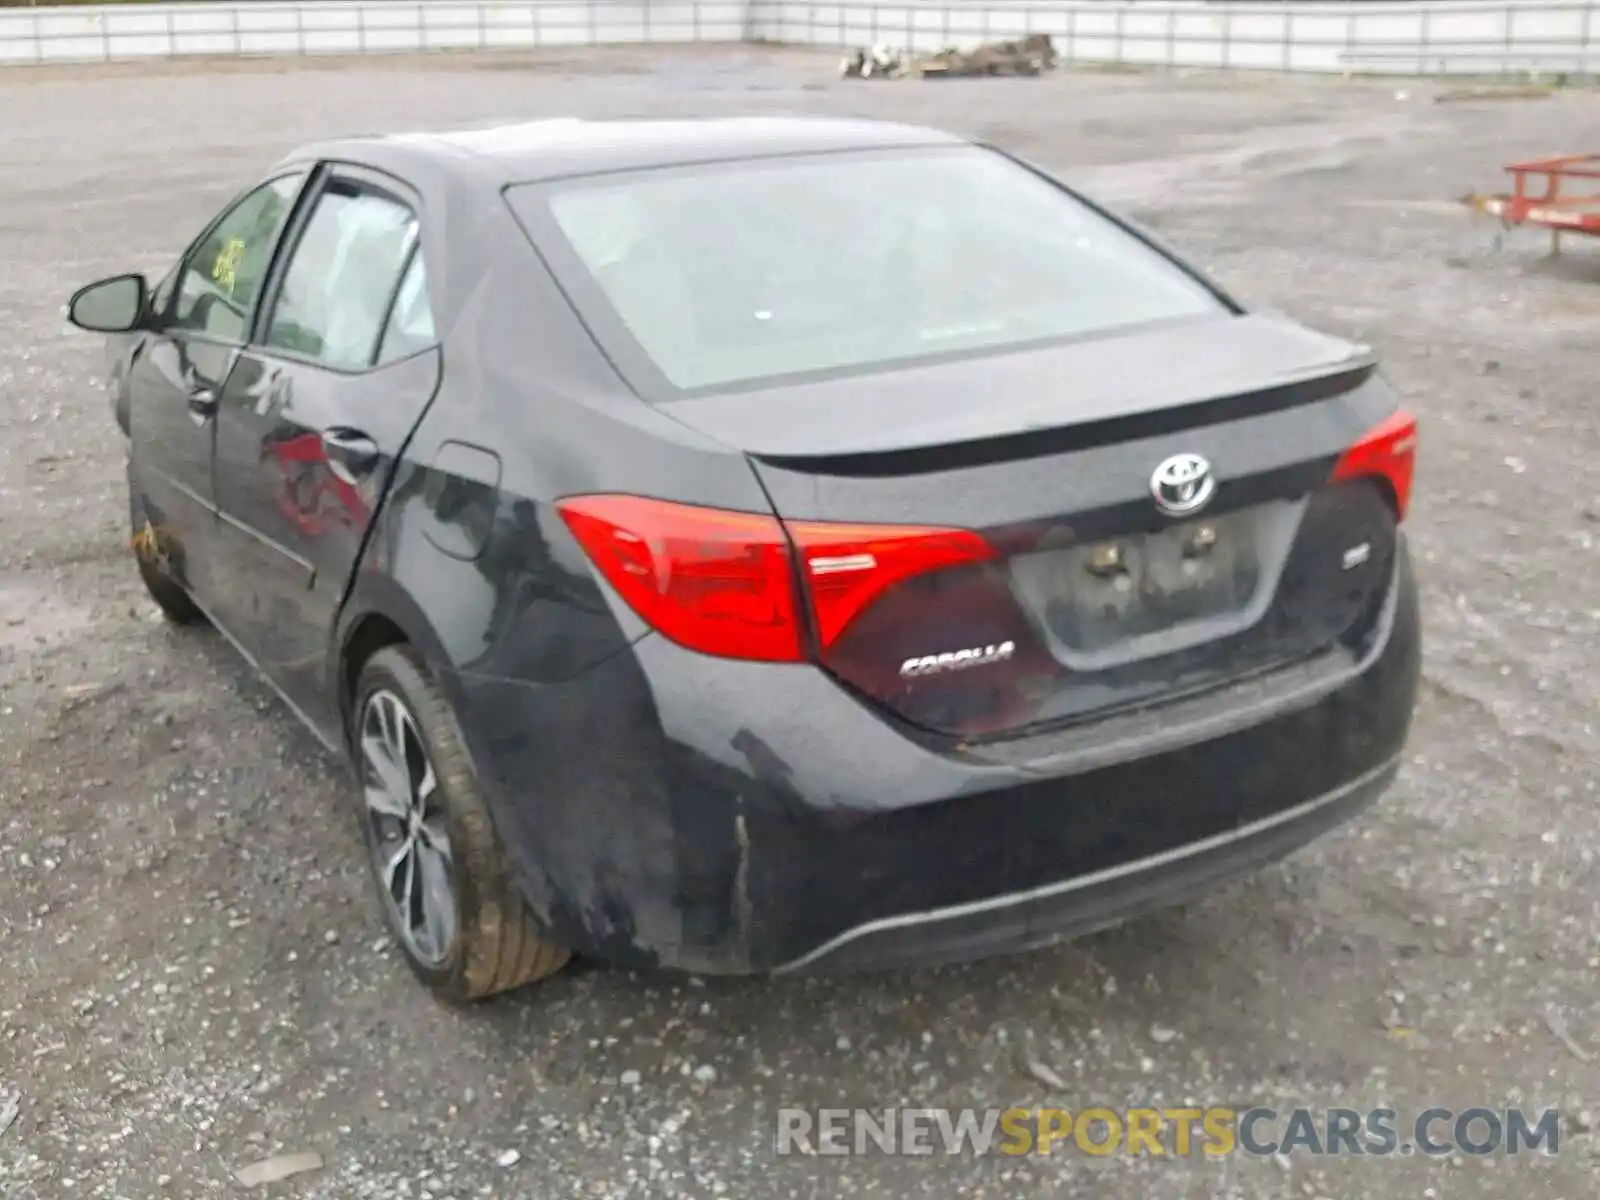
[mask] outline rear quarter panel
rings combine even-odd
[[[431,295],[441,323],[443,382],[402,455],[338,625],[338,649],[366,615],[382,615],[399,626],[443,677],[476,676],[536,685],[572,680],[646,632],[636,616],[597,578],[554,505],[564,495],[624,492],[753,511],[771,510],[745,456],[657,412],[631,393],[599,352],[497,193],[451,195],[446,223],[427,230]]]

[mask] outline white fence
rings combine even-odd
[[[735,42],[745,39],[748,7],[744,0],[540,0],[534,3],[480,3],[451,0],[341,2],[337,0],[302,0],[296,3],[209,3],[0,9],[0,64],[129,60],[189,56],[353,55],[448,50],[527,49],[619,44]]]
[[[1482,0],[1331,3],[1146,3],[1141,0],[1020,0],[1010,4],[973,0],[838,0],[534,0],[522,3],[491,3],[474,0],[301,0],[293,2],[0,9],[0,65],[195,56],[371,54],[461,49],[523,49],[600,45],[759,41],[822,46],[881,44],[918,51],[1040,32],[1052,34],[1066,61],[1289,71],[1495,74],[1526,71],[1600,74],[1600,0]]]
[[[920,51],[1035,33],[1051,34],[1064,60],[1154,66],[1329,72],[1459,73],[1556,72],[1600,74],[1600,27],[1595,0],[1514,0],[1510,3],[1461,2],[1179,3],[1103,0],[992,4],[976,0],[925,0],[899,3],[818,3],[813,0],[751,0],[752,37],[795,44],[858,45],[880,43]]]

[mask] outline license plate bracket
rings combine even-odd
[[[1180,649],[1245,628],[1264,613],[1288,551],[1303,503],[1274,502],[1175,524],[1154,532],[1135,533],[1052,549],[1012,560],[1013,578],[1024,601],[1037,616],[1058,658],[1075,670],[1090,670]]]

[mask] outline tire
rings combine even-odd
[[[206,618],[184,589],[155,563],[139,555],[136,559],[141,578],[149,595],[169,622],[182,626],[202,624],[206,622]]]
[[[570,961],[570,952],[545,938],[518,888],[478,787],[453,711],[412,648],[400,644],[380,650],[363,666],[355,691],[350,723],[352,756],[360,785],[358,807],[372,877],[387,926],[417,977],[437,995],[456,1004],[477,1001],[554,974]],[[400,817],[394,797],[402,792],[415,816]],[[404,761],[404,779],[383,772],[399,758]],[[431,766],[433,785],[417,804],[418,791],[427,781]],[[397,744],[402,753],[379,757]]]
[[[168,621],[177,625],[205,624],[207,618],[170,571],[173,565],[181,566],[181,548],[164,545],[162,539],[150,522],[139,494],[134,490],[130,473],[130,510],[133,548],[139,573],[147,592]]]

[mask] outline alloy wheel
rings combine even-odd
[[[458,937],[459,911],[448,830],[438,779],[414,717],[400,697],[387,690],[377,690],[366,699],[361,716],[359,746],[365,812],[376,873],[393,922],[414,958],[428,967],[439,967],[449,958]]]

